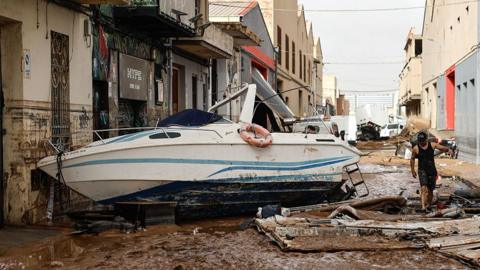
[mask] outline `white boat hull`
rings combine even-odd
[[[320,145],[274,145],[266,149],[257,148],[244,144],[206,144],[204,145],[176,145],[126,149],[89,155],[88,151],[96,148],[86,148],[82,155],[66,157],[63,162],[62,171],[66,183],[73,189],[96,201],[104,201],[178,181],[195,181],[240,183],[245,181],[270,182],[294,181],[300,178],[302,182],[309,178],[325,181],[341,182],[341,175],[342,169],[345,165],[357,162],[358,158],[347,151],[338,152],[338,146]],[[41,168],[54,177],[57,172],[57,163],[52,163]]]

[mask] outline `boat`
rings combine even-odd
[[[149,200],[158,201],[176,201],[178,217],[190,218],[245,214],[255,212],[258,207],[274,204],[290,207],[344,199],[348,194],[342,187],[345,181],[342,177],[343,167],[359,162],[361,152],[330,134],[271,133],[272,144],[264,148],[252,146],[242,139],[238,132],[244,125],[250,123],[253,116],[256,88],[255,84],[246,86],[246,96],[239,123],[232,122],[213,113],[194,110],[185,111],[165,119],[153,129],[97,141],[80,149],[47,157],[39,161],[37,167],[53,177],[62,176],[66,185],[77,192],[101,204],[113,204],[117,202]]]

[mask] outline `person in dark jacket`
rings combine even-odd
[[[429,142],[428,139],[427,133],[422,131],[417,134],[417,145],[413,147],[411,161],[410,160],[412,176],[415,178],[417,177],[417,172],[415,169],[415,159],[418,159],[418,175],[421,187],[421,193],[420,191],[422,210],[424,212],[431,210],[430,208],[433,198],[433,192],[435,188],[438,174],[436,169],[434,157],[434,150],[437,149],[443,152],[449,152],[450,155],[453,155],[453,151],[449,148],[434,142]]]

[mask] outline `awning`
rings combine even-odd
[[[295,116],[288,106],[284,102],[278,94],[270,85],[264,78],[258,70],[254,68],[252,73],[252,77],[253,81],[257,86],[257,96],[274,112],[282,119],[290,118],[294,118]]]

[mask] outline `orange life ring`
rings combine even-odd
[[[239,133],[242,139],[249,144],[258,147],[263,148],[267,147],[271,145],[273,141],[273,139],[270,132],[262,126],[254,124],[246,124],[240,128]],[[253,136],[250,134],[253,133]],[[259,137],[256,136],[259,135]]]

